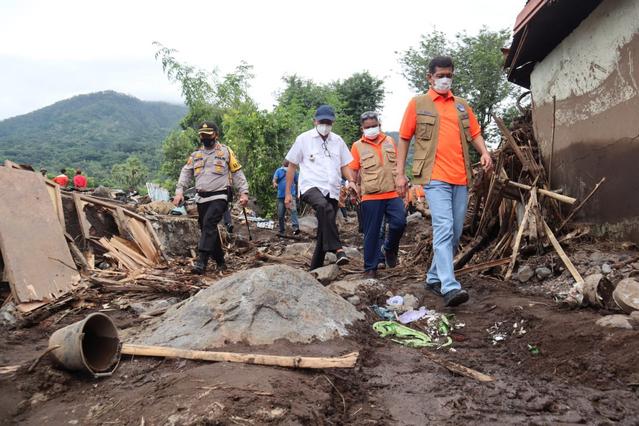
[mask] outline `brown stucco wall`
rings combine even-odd
[[[537,71],[547,73],[532,80],[534,129],[547,167],[552,149],[553,154],[552,187],[562,187],[566,194],[582,200],[602,177],[607,177],[605,183],[576,218],[581,221],[599,224],[595,229],[617,239],[629,239],[639,243],[639,95],[639,34],[633,27],[612,29],[602,25],[597,19],[609,18],[611,10],[603,10],[586,22],[586,27],[576,30],[568,47],[560,45],[565,51],[547,58],[555,63],[547,63]],[[589,47],[588,38],[597,37],[599,31],[633,31],[629,36],[615,38],[627,41],[619,45],[609,45],[610,52],[590,51],[593,59],[589,67],[583,68],[584,60],[576,61],[581,68],[570,62],[571,54]],[[551,147],[553,113],[552,96],[554,91],[565,96],[556,96],[556,124],[554,148]],[[614,52],[614,61],[603,66],[597,62],[597,58],[610,57]],[[634,6],[625,1],[618,2],[634,10]],[[615,2],[610,2],[604,7],[614,9]],[[597,84],[592,84],[598,77]]]

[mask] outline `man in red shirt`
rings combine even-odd
[[[81,169],[77,169],[75,175],[73,179],[74,188],[82,190],[87,188],[87,179],[86,177],[82,175]]]
[[[65,175],[66,171],[65,169],[61,169],[61,174],[52,179],[55,182],[62,187],[67,187],[69,180],[68,176]]]
[[[472,144],[481,155],[480,163],[486,172],[492,168],[492,162],[481,133],[481,129],[473,112],[466,101],[453,95],[450,89],[453,81],[454,65],[450,57],[439,56],[432,59],[429,65],[427,76],[430,88],[427,93],[413,98],[406,109],[400,130],[396,176],[396,187],[401,196],[406,191],[405,162],[411,138],[415,135],[415,151],[413,163],[413,183],[423,185],[431,214],[433,233],[433,261],[426,277],[426,288],[444,298],[445,305],[451,307],[464,303],[469,299],[469,295],[455,278],[453,260],[462,232],[467,206],[467,188],[471,183],[472,176],[468,144]]]

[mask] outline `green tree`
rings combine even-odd
[[[112,181],[115,185],[127,190],[132,189],[141,190],[149,173],[148,169],[137,156],[129,156],[124,163],[115,164],[112,168],[111,175]]]
[[[382,107],[385,94],[383,86],[383,80],[375,78],[367,71],[356,73],[343,81],[339,81],[334,84],[335,90],[341,102],[341,112],[345,115],[347,120],[344,124],[344,133],[345,139],[349,142],[356,140],[360,136],[359,123],[359,118],[363,112],[370,111],[379,111]]]
[[[457,34],[453,40],[448,40],[443,32],[434,30],[422,37],[418,46],[399,52],[399,61],[402,67],[402,74],[416,91],[423,93],[429,88],[426,77],[429,62],[434,56],[443,55],[451,56],[455,64],[455,74],[453,82],[453,92],[469,101],[483,130],[488,129],[492,113],[499,112],[511,106],[514,96],[520,91],[516,86],[508,82],[502,68],[503,56],[501,49],[508,41],[510,34],[508,30],[492,31],[483,26],[476,35],[470,35],[464,31]]]

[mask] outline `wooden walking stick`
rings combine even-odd
[[[252,239],[252,237],[249,225],[246,211],[245,207],[241,207],[243,208],[243,213],[245,220],[248,233],[249,239],[250,242]]]

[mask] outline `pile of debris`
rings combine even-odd
[[[92,286],[98,286],[102,288],[146,292],[151,291],[192,293],[192,284],[178,273],[166,274],[157,272],[167,268],[169,261],[157,232],[149,219],[135,211],[135,206],[110,198],[110,194],[97,191],[93,194],[82,191],[62,191],[59,185],[35,172],[28,166],[22,166],[7,160],[0,169],[0,184],[3,188],[4,199],[1,205],[0,246],[2,281],[9,284],[10,294],[1,288],[4,309],[11,306],[12,316],[37,317],[40,311],[66,303],[71,299],[69,295]]]

